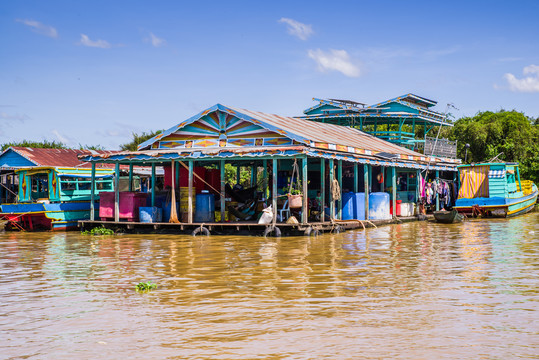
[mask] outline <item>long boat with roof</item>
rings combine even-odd
[[[18,193],[14,203],[6,203],[0,204],[0,219],[7,222],[6,226],[11,229],[28,230],[67,230],[78,227],[78,220],[90,219],[90,201],[92,190],[92,178],[91,169],[85,168],[34,167],[15,170],[18,179]],[[93,188],[94,195],[98,195],[102,191],[113,191],[113,169],[95,169],[95,182]]]
[[[460,185],[458,196],[454,208],[461,213],[471,216],[494,217],[510,217],[524,214],[532,210],[537,201],[539,191],[536,185],[530,180],[521,180],[518,163],[501,163],[491,162],[458,166]]]

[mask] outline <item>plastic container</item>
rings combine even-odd
[[[147,200],[147,194],[138,192],[119,192],[119,218],[129,221],[139,221],[139,208],[146,206]],[[100,209],[99,214],[102,219],[114,219],[115,215],[114,208],[115,195],[114,192],[100,192]]]
[[[369,218],[373,220],[386,220],[391,218],[389,207],[389,199],[390,197],[388,193],[382,192],[375,192],[369,194]]]
[[[401,213],[402,204],[402,200],[396,200],[396,216],[402,216]],[[390,214],[393,215],[393,200],[390,200]]]
[[[413,216],[414,214],[414,204],[412,203],[402,203],[401,206],[401,216],[407,217],[409,216]]]
[[[354,212],[355,217],[353,218],[360,220],[365,220],[365,193],[361,192],[357,192],[359,193],[355,193]]]
[[[194,216],[194,222],[215,222],[215,204],[214,195],[210,193],[206,191],[196,195],[196,208]]]
[[[140,207],[139,210],[139,216],[140,222],[147,223],[152,223],[161,222],[162,220],[162,209],[158,207]]]
[[[342,220],[347,220],[356,219],[356,216],[357,212],[355,208],[356,208],[355,193],[353,192],[342,193]]]
[[[169,201],[162,204],[162,217],[163,221],[167,222],[170,220],[171,212],[171,201]],[[176,212],[178,216],[179,214],[179,205],[177,201],[176,203]]]

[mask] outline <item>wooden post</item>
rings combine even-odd
[[[420,192],[421,184],[421,170],[417,170],[416,173],[416,206],[418,211],[417,212],[419,215],[419,207],[421,196],[421,190]]]
[[[251,168],[251,187],[256,185],[257,181],[257,171],[256,162],[255,160]]]
[[[221,222],[225,222],[225,217],[226,207],[225,198],[226,194],[225,185],[226,180],[225,177],[225,160],[220,160],[220,190],[221,194],[220,194],[221,216]]]
[[[241,167],[239,166],[237,166],[236,169],[236,183],[239,184],[240,184],[241,171]]]
[[[119,181],[120,169],[119,162],[116,162],[115,167],[115,178],[114,185],[115,189],[114,190],[115,194],[114,215],[114,220],[115,222],[119,222]]]
[[[329,194],[330,206],[330,217],[333,221],[335,218],[335,200],[333,196],[333,184],[332,186],[334,179],[334,161],[333,159],[329,159],[329,174],[330,190]]]
[[[302,160],[302,183],[303,187],[302,191],[303,195],[302,214],[302,223],[305,224],[308,222],[308,212],[309,210],[308,203],[308,159],[309,158],[305,157]]]
[[[439,194],[437,190],[436,192],[436,211],[439,211],[440,209]],[[439,180],[439,170],[436,170],[435,174],[436,178],[436,180]],[[436,182],[440,183],[439,181]]]
[[[369,166],[368,164],[364,164],[364,182],[365,202],[365,219],[369,221]]]
[[[95,200],[95,194],[96,186],[95,182],[96,168],[95,162],[92,162],[91,167],[91,185],[90,206],[90,220],[93,221],[95,220],[95,208],[94,210],[95,204],[94,205]]]
[[[176,186],[175,179],[175,175],[174,171],[176,166],[175,165],[175,161],[171,159],[171,189],[171,204],[170,202],[171,209],[171,213],[169,221],[171,223],[179,223],[177,211],[175,190]]]
[[[128,177],[129,175],[129,181],[128,190],[129,192],[133,191],[133,165],[131,162],[129,165],[129,172]]]
[[[263,190],[263,196],[265,200],[269,203],[268,194],[268,178],[267,165],[267,161],[265,158],[263,161],[263,179],[264,177],[263,183],[263,187],[262,192]]]
[[[320,176],[321,186],[321,192],[320,209],[321,213],[320,217],[320,221],[324,222],[325,218],[325,159],[321,158]]]
[[[193,223],[193,203],[192,199],[193,193],[193,175],[194,165],[193,160],[188,160],[189,167],[188,182],[188,222],[189,224]]]
[[[272,197],[273,219],[273,223],[277,222],[276,221],[278,209],[277,208],[277,181],[278,163],[276,158],[273,158],[272,161],[273,166],[272,171]]]
[[[359,189],[358,182],[358,164],[356,161],[354,164],[354,193],[358,193],[358,187]]]
[[[396,208],[396,193],[397,195],[396,186],[396,168],[394,165],[392,168],[391,166],[392,182],[392,203],[393,217],[397,218],[396,217],[397,215]]]
[[[155,205],[155,192],[156,186],[155,188],[156,180],[156,167],[155,163],[152,163],[151,168],[151,206],[154,207]]]
[[[340,200],[337,201],[338,219],[342,219],[342,173],[342,160],[338,160],[338,175],[339,186],[341,193]]]

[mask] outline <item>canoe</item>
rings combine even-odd
[[[454,210],[449,211],[443,210],[439,211],[437,211],[433,212],[434,217],[437,222],[444,223],[455,223],[462,222],[464,219],[464,215],[460,214],[458,211]]]

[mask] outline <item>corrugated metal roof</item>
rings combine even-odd
[[[46,148],[11,147],[3,152],[0,157],[11,150],[35,164],[35,166],[58,167],[75,167],[90,168],[92,163],[85,162],[81,162],[78,157],[78,155],[106,155],[119,152],[117,151],[95,150],[56,149]],[[108,165],[102,167],[109,167]]]
[[[282,129],[295,135],[306,139],[316,143],[326,143],[359,148],[376,152],[381,152],[404,155],[424,157],[424,155],[378,138],[354,128],[332,124],[316,122],[302,119],[282,116],[243,109],[230,108],[233,110],[247,115],[260,121]]]

